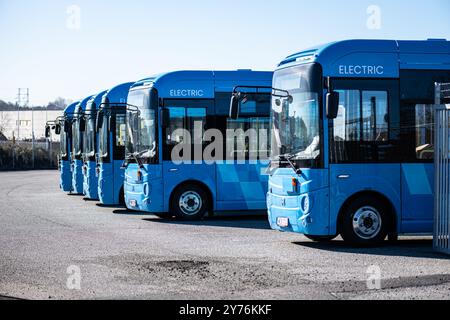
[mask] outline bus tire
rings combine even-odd
[[[177,219],[187,221],[195,221],[203,219],[209,209],[209,200],[208,193],[202,188],[194,184],[186,185],[179,188],[175,191],[172,198],[171,207],[172,214],[174,214]]]
[[[381,244],[386,238],[390,229],[390,221],[388,211],[383,202],[376,198],[366,195],[358,198],[353,201],[344,209],[341,222],[341,235],[344,241],[352,245],[361,246],[373,246]]]
[[[305,235],[305,237],[315,242],[329,242],[335,239],[336,237],[336,235],[332,236],[321,236]]]

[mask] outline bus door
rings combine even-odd
[[[267,159],[269,158],[270,124],[269,110],[270,106],[270,95],[261,95],[259,101],[249,101],[241,106],[239,119],[226,118],[225,130],[226,136],[225,141],[224,152],[226,160],[222,163],[217,165],[217,206],[219,211],[236,210],[266,210],[266,198],[268,186],[268,175],[265,173],[268,165]],[[228,106],[230,100],[228,96]]]
[[[400,107],[401,113],[402,145],[401,152],[405,160],[402,164],[402,233],[431,233],[433,228],[434,184],[434,157],[435,153],[434,134],[434,98],[433,83],[442,76],[447,78],[449,73],[427,70],[403,70],[400,74],[401,102]]]
[[[163,118],[164,118],[163,139],[163,174],[164,178],[165,202],[168,203],[172,191],[183,182],[188,181],[200,181],[210,188],[212,192],[214,191],[215,179],[215,166],[203,163],[203,153],[205,146],[204,137],[205,131],[209,129],[207,119],[214,111],[214,104],[212,100],[196,100],[192,99],[180,100],[170,100],[168,99],[164,101]]]
[[[123,164],[125,157],[126,131],[126,108],[120,107],[116,107],[113,112],[111,116],[113,117],[111,132],[113,156],[112,159],[113,170],[112,171],[114,179],[113,178],[114,184],[115,196],[117,195],[117,191],[121,190],[123,186],[125,173],[125,168]],[[119,199],[115,199],[115,203],[119,201]],[[110,135],[108,133],[108,140]]]
[[[399,112],[398,81],[386,79],[372,80],[350,79],[333,80],[333,89],[339,93],[339,111],[338,116],[332,123],[330,127],[330,176],[331,192],[330,199],[336,199],[330,203],[333,212],[338,212],[343,201],[362,190],[374,190],[387,196],[395,201],[394,205],[399,210],[399,204],[401,197],[401,168],[399,156],[401,156],[397,150],[400,137],[399,126],[400,116]]]

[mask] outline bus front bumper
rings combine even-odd
[[[116,201],[115,199],[114,192],[115,183],[114,179],[113,164],[111,163],[100,163],[99,166],[98,189],[99,201],[104,205],[119,205],[118,196]]]
[[[322,236],[330,236],[329,205],[328,189],[324,189],[299,195],[285,196],[268,193],[267,198],[268,212],[269,222],[272,229],[284,232],[293,232],[307,235]]]
[[[83,193],[85,194],[86,198],[93,200],[97,200],[98,198],[98,179],[96,171],[96,163],[91,161],[90,161],[86,163],[83,169]]]
[[[145,181],[138,183],[129,182],[125,181],[124,185],[125,195],[125,202],[128,209],[132,210],[145,212],[150,213],[164,213],[163,200],[163,193],[162,180],[153,180],[151,181]]]
[[[60,188],[65,192],[71,192],[73,189],[72,180],[72,176],[71,165],[70,161],[62,160],[60,160]]]

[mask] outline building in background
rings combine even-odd
[[[8,140],[12,140],[14,136],[17,140],[32,140],[33,136],[32,133],[34,128],[34,134],[35,140],[40,140],[45,139],[45,126],[47,121],[51,121],[63,115],[63,110],[38,110],[34,111],[28,110],[26,111],[0,111],[0,133],[4,135]],[[55,135],[52,135],[52,141],[59,141],[59,136]]]

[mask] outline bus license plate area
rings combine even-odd
[[[129,203],[131,207],[137,207],[137,201],[135,200],[130,200]]]
[[[278,217],[277,220],[277,224],[279,227],[286,228],[289,226],[289,218],[283,217]]]

